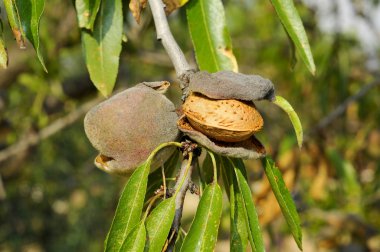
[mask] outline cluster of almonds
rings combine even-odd
[[[247,75],[226,71],[211,74],[204,71],[190,74],[189,79],[188,93],[178,115],[172,102],[156,89],[167,89],[168,82],[141,83],[118,94],[92,108],[86,115],[84,123],[86,133],[91,143],[100,153],[95,160],[96,165],[107,172],[125,175],[129,174],[148,157],[150,153],[159,145],[166,142],[177,141],[184,134],[202,146],[218,154],[234,157],[248,159],[259,158],[265,156],[265,150],[261,143],[254,137],[254,133],[260,130],[263,126],[263,120],[252,101],[265,99],[270,100],[274,99],[274,88],[272,83],[268,80],[256,75]],[[159,152],[151,167],[158,167],[170,156],[174,149],[166,148]]]

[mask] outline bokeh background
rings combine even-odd
[[[226,16],[240,73],[264,75],[275,83],[277,93],[289,100],[300,116],[306,135],[304,146],[299,151],[291,124],[286,115],[267,101],[257,104],[265,119],[265,129],[258,135],[280,168],[297,204],[303,228],[304,251],[380,251],[380,46],[380,8],[378,0],[295,1],[309,38],[317,68],[316,76],[312,76],[301,62],[297,62],[292,46],[269,1],[225,0]],[[8,70],[0,70],[0,251],[101,251],[125,179],[106,174],[94,167],[93,162],[96,152],[86,138],[83,129],[83,113],[97,102],[99,95],[90,80],[83,60],[75,10],[71,1],[49,0],[46,4],[40,28],[42,46],[49,73],[43,71],[30,44],[26,50],[19,50],[8,28],[5,34],[10,59]],[[171,63],[156,38],[151,16],[146,11],[139,27],[131,17],[124,28],[128,41],[124,43],[117,88],[127,88],[141,81],[168,80],[173,83],[168,95],[178,104],[180,92]],[[297,251],[258,161],[247,161],[253,193],[256,200],[268,251]],[[195,63],[184,10],[179,10],[171,15],[169,20],[173,33],[189,60]],[[229,210],[226,202],[216,251],[228,251]],[[189,223],[196,207],[186,202],[184,224]],[[195,197],[189,197],[189,201],[196,201]],[[4,21],[4,10],[1,14]]]

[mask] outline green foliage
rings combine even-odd
[[[237,65],[235,57],[232,51],[232,46],[230,36],[225,21],[224,8],[221,0],[191,0],[186,7],[188,24],[191,37],[195,51],[198,65],[201,70],[206,70],[210,72],[215,72],[223,70],[230,70],[237,71]]]
[[[302,22],[292,0],[271,0],[272,3],[283,25],[298,51],[302,59],[311,73],[314,74],[316,70],[314,61],[306,33],[303,26]]]
[[[1,18],[0,19],[0,67],[5,69],[6,68],[7,68],[8,61],[8,57],[4,41],[3,36],[3,24]]]
[[[147,160],[147,161],[135,170],[125,187],[121,196],[119,202],[118,206],[116,210],[114,219],[111,226],[109,233],[105,242],[105,251],[119,251],[121,246],[123,242],[127,237],[128,233],[136,226],[140,219],[141,212],[143,208],[143,204],[147,186],[148,176],[150,169],[150,164],[151,160]]]
[[[19,16],[20,20],[19,19],[22,29],[21,33],[24,33],[26,37],[32,44],[37,54],[37,56],[44,70],[47,71],[41,51],[40,45],[39,32],[39,28],[40,20],[42,16],[44,10],[45,0],[33,0],[29,1],[19,0],[15,0],[17,1],[12,1],[14,5],[14,8]]]
[[[146,235],[145,220],[143,220],[131,230],[125,238],[125,239],[120,249],[120,251],[129,252],[143,252],[145,247]]]
[[[94,24],[100,6],[101,0],[75,0],[75,6],[77,13],[78,21],[78,25],[80,28],[84,28],[92,31],[93,29]]]
[[[303,131],[301,122],[297,114],[292,107],[289,102],[282,97],[280,96],[276,96],[275,101],[274,99],[273,103],[278,106],[287,113],[291,121],[296,134],[298,145],[300,149],[302,147],[303,139]]]
[[[99,91],[106,97],[110,95],[114,87],[119,69],[119,58],[122,47],[123,18],[122,13],[122,0],[106,0],[101,3],[98,15],[92,32],[87,30],[82,30],[82,41],[86,63],[91,79]]]
[[[302,234],[299,217],[293,200],[288,190],[282,177],[281,173],[275,165],[271,158],[267,157],[262,161],[265,162],[264,169],[266,175],[273,191],[276,197],[277,201],[286,220],[292,234],[299,248],[302,250]]]
[[[213,251],[217,238],[219,224],[222,211],[222,192],[218,184],[215,181],[209,185],[205,188],[198,206],[196,214],[192,223],[189,231],[182,244],[181,251],[187,252],[204,251]]]
[[[147,238],[145,246],[145,251],[154,252],[161,251],[164,245],[170,230],[173,220],[175,213],[175,197],[170,197],[172,198],[166,199],[159,204],[152,212],[146,220]]]

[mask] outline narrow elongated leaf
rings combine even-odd
[[[237,183],[233,167],[230,164],[227,158],[223,157],[222,160],[222,167],[221,171],[227,194],[229,198],[230,204],[230,251],[238,251],[245,252],[247,247],[248,241],[248,225],[246,221],[246,215],[244,210],[244,206],[242,196]]]
[[[3,38],[3,24],[1,18],[0,19],[0,67],[5,69],[6,67],[7,69],[8,61],[8,57],[5,45]]]
[[[303,139],[303,131],[301,122],[297,114],[293,108],[287,100],[280,96],[276,96],[275,100],[272,102],[278,106],[287,113],[290,119],[296,134],[298,145],[300,149],[302,147]]]
[[[223,5],[221,0],[192,0],[187,5],[187,18],[191,37],[194,47],[198,65],[201,70],[206,70],[210,72],[216,72],[222,70],[231,70],[237,72],[238,70],[236,59],[232,51],[232,46],[230,37],[226,25]]]
[[[297,10],[294,5],[293,0],[271,0],[272,3],[276,11],[278,16],[287,32],[294,43],[302,59],[311,73],[314,75],[316,70],[314,61],[308,40],[307,36]]]
[[[175,197],[172,197],[161,202],[152,212],[148,217],[146,222],[147,236],[147,241],[145,247],[145,251],[154,252],[162,251],[164,245],[170,230],[175,213]]]
[[[108,96],[112,91],[115,84],[119,65],[119,57],[121,50],[123,21],[122,12],[122,5],[121,0],[104,0],[101,4],[92,33],[82,29],[82,41],[85,57],[87,67],[92,81],[100,92],[105,96]]]
[[[272,159],[267,157],[263,160],[265,161],[264,168],[266,175],[271,186],[273,192],[277,200],[288,225],[293,236],[299,248],[302,250],[302,232],[299,217],[293,200],[290,193],[286,187],[285,183],[279,170],[275,165]]]
[[[201,199],[198,206],[197,211],[188,233],[184,240],[181,251],[186,252],[209,251],[213,251],[214,249],[218,233],[218,229],[220,221],[222,210],[222,191],[217,183],[212,183],[206,187],[204,191]]]
[[[40,21],[44,8],[44,0],[27,0],[29,1],[21,0],[13,0],[16,4],[16,9],[19,15],[22,27],[23,28],[21,32],[24,32],[26,37],[32,44],[36,52],[38,58],[44,70],[47,72],[43,57],[41,53],[39,37],[39,25]]]
[[[132,229],[140,220],[141,213],[143,208],[144,199],[147,185],[147,180],[150,169],[150,161],[148,161],[136,169],[128,181],[119,200],[115,215],[110,229],[105,243],[105,251],[119,251],[120,248],[127,235]]]
[[[241,193],[242,197],[242,202],[244,206],[244,212],[246,216],[246,222],[248,225],[249,235],[251,246],[253,250],[258,252],[265,251],[264,243],[262,237],[258,218],[256,210],[249,185],[247,181],[247,177],[245,176],[246,172],[244,165],[240,160],[235,160],[233,163],[234,167],[234,171],[236,176],[237,184]]]
[[[143,220],[129,232],[124,241],[120,250],[120,251],[125,252],[143,252],[144,250],[146,238],[146,230],[144,220]]]
[[[101,0],[75,0],[75,6],[77,11],[78,23],[79,27],[89,29],[89,30],[93,30],[94,23],[100,6]]]
[[[4,0],[4,5],[7,13],[8,21],[16,41],[20,48],[24,49],[25,47],[25,39],[26,41],[25,33],[22,27],[21,20],[17,6],[14,0]]]

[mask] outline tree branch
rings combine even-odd
[[[310,135],[312,135],[324,129],[328,126],[339,117],[344,114],[344,113],[347,109],[349,105],[355,102],[360,99],[364,96],[373,88],[380,85],[380,80],[378,77],[377,79],[370,83],[363,86],[358,92],[353,95],[349,97],[325,117],[310,131]]]
[[[174,66],[177,76],[181,79],[183,75],[189,71],[193,70],[187,61],[182,51],[175,40],[170,30],[165,12],[164,10],[165,6],[161,0],[148,0],[152,13],[156,29],[157,35],[157,40],[161,41],[162,44]],[[183,83],[181,83],[181,88],[184,89]]]
[[[176,191],[184,177],[186,176],[183,184],[176,196],[175,203],[176,207],[174,219],[172,223],[170,235],[172,239],[169,243],[167,250],[168,252],[173,251],[174,247],[180,227],[185,196],[190,184],[192,171],[197,162],[197,155],[194,155],[192,161],[186,175],[186,170],[189,160],[184,158],[182,162],[180,172],[178,177],[177,182],[173,190]]]
[[[56,120],[49,125],[42,129],[36,134],[31,134],[22,139],[18,142],[8,147],[0,152],[0,163],[17,154],[26,150],[32,146],[36,145],[42,140],[47,138],[68,126],[72,124],[85,114],[89,110],[103,99],[102,97],[98,97],[91,100],[81,105],[80,107],[66,115]]]

